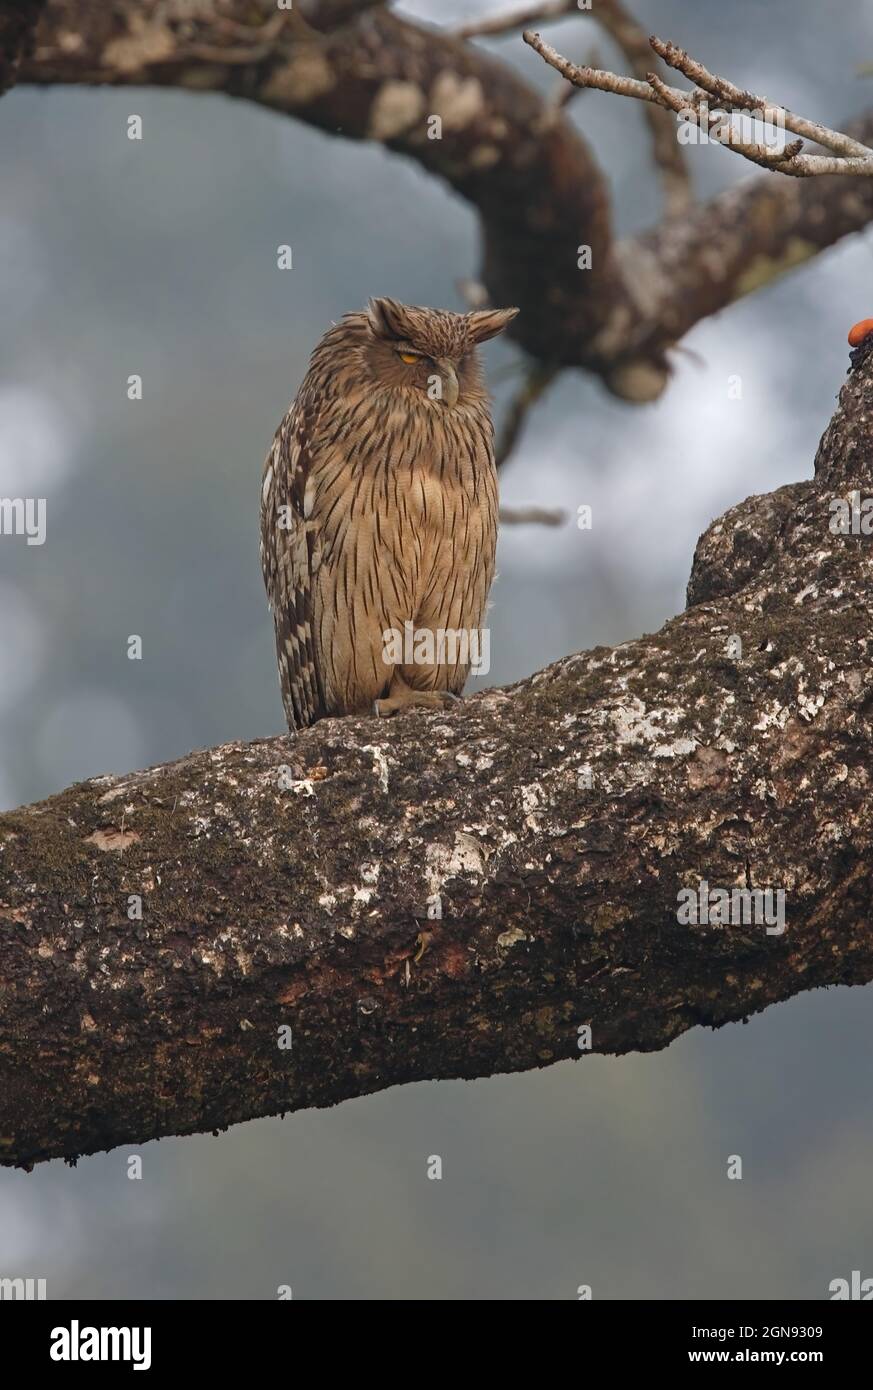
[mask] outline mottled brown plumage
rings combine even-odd
[[[488,397],[481,378],[476,345],[502,331],[517,310],[484,310],[460,315],[380,299],[371,301],[368,311],[348,314],[321,338],[295,400],[277,432],[264,466],[261,508],[261,555],[265,583],[274,617],[282,694],[289,729],[300,729],[327,715],[372,712],[388,715],[409,704],[438,705],[462,691],[470,667],[469,652],[448,645],[431,660],[392,660],[386,633],[435,634],[444,631],[475,633],[480,630],[493,575],[497,525],[497,488]]]

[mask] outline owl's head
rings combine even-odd
[[[364,360],[375,381],[382,385],[422,393],[424,399],[451,408],[473,395],[483,394],[476,346],[502,332],[520,311],[515,308],[499,310],[485,309],[462,314],[423,307],[403,305],[390,298],[370,299],[366,317],[367,339],[364,348]]]

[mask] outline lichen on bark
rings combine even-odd
[[[873,354],[865,355],[850,374],[818,452],[814,479],[741,504],[711,526],[697,548],[686,611],[648,637],[567,657],[516,685],[475,695],[452,714],[412,713],[396,720],[328,719],[302,734],[199,751],[171,765],[79,783],[44,802],[0,815],[0,1162],[25,1166],[170,1134],[216,1129],[260,1115],[330,1104],[401,1082],[519,1070],[580,1056],[580,1028],[589,1027],[594,1052],[660,1049],[689,1027],[735,1021],[804,989],[873,979],[871,754],[873,723],[870,611],[873,537],[835,533],[830,524],[833,497],[872,492]],[[784,891],[788,929],[770,936],[759,925],[683,925],[676,910],[681,891],[701,884]],[[291,1028],[292,1048],[279,1047],[280,1030]]]

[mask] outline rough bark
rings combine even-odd
[[[873,217],[873,180],[821,179],[800,183],[771,173],[624,244],[614,241],[606,176],[592,152],[563,113],[499,60],[455,36],[409,22],[363,0],[314,0],[277,31],[275,5],[262,3],[263,25],[231,26],[211,0],[49,0],[33,58],[22,65],[20,81],[37,84],[167,85],[239,96],[345,137],[376,140],[446,180],[479,214],[483,252],[481,278],[493,303],[522,307],[511,333],[534,358],[549,366],[577,366],[597,374],[614,393],[631,402],[652,399],[665,389],[669,350],[695,322],[778,277],[847,234],[863,229]],[[429,139],[428,116],[442,116],[442,139]],[[591,247],[592,269],[578,269],[577,247]],[[873,115],[852,129],[862,140],[873,137]],[[698,157],[730,157],[709,148]]]
[[[872,537],[831,532],[831,499],[873,493],[873,352],[862,349],[818,452],[814,479],[744,503],[712,525],[697,546],[686,611],[652,637],[567,658],[511,688],[481,693],[451,715],[415,713],[394,721],[326,720],[297,738],[225,745],[132,776],[98,778],[0,818],[0,1155],[4,1163],[25,1165],[359,1096],[400,1082],[523,1070],[580,1055],[578,1029],[590,1024],[593,1051],[657,1050],[694,1025],[720,1026],[811,988],[873,979],[873,804]],[[677,918],[678,892],[701,882],[785,890],[787,930],[774,936],[759,926],[684,926]],[[142,898],[142,921],[129,918],[131,894]],[[292,1028],[291,1051],[277,1046],[281,1026]],[[730,637],[742,638],[742,656],[728,656]]]

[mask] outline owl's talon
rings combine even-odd
[[[442,709],[462,702],[462,697],[450,691],[424,691],[414,690],[403,684],[392,687],[388,697],[374,701],[373,712],[377,717],[388,717],[411,708]]]

